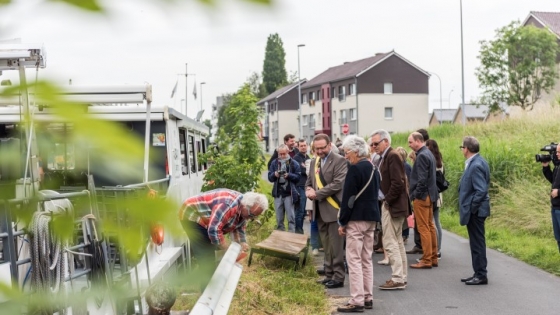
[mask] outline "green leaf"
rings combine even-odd
[[[63,2],[72,6],[89,11],[94,12],[102,12],[104,11],[103,7],[99,4],[97,0],[50,0],[48,1],[57,2]]]

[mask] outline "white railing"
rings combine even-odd
[[[240,264],[236,263],[236,259],[241,251],[241,245],[232,242],[227,251],[220,262],[208,285],[189,314],[192,315],[214,315],[227,314],[243,268]]]

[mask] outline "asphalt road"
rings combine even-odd
[[[373,254],[374,276],[373,308],[361,314],[412,314],[416,315],[427,314],[432,315],[445,314],[460,315],[485,314],[492,315],[499,314],[518,315],[535,314],[543,315],[550,314],[560,314],[560,277],[555,276],[494,250],[487,249],[489,285],[467,286],[459,279],[473,274],[468,240],[444,230],[442,245],[442,257],[439,262],[439,267],[425,270],[408,269],[408,284],[406,290],[393,290],[387,291],[379,290],[378,286],[391,278],[391,266],[378,265],[377,261],[383,258],[383,254]],[[328,296],[338,304],[344,303],[350,295],[348,277],[343,288],[325,290]],[[409,264],[414,263],[419,254],[408,254]],[[314,257],[314,263],[319,267],[322,263],[322,255]],[[413,234],[412,229],[407,250],[413,246]],[[335,310],[332,314],[338,314]]]

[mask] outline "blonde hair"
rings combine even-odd
[[[414,162],[416,158],[416,154],[414,150],[413,150],[408,154],[408,158],[412,160]]]

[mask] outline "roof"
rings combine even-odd
[[[281,96],[298,86],[298,82],[296,82],[280,88],[275,91],[257,102],[257,104],[260,104],[277,98]],[[303,79],[300,81],[302,84],[306,82],[306,79]]]
[[[545,12],[531,11],[529,15],[522,24],[524,25],[531,16],[535,18],[538,21],[544,26],[548,27],[556,36],[560,38],[560,12]]]
[[[382,62],[392,56],[396,56],[430,77],[429,73],[413,64],[409,61],[398,54],[394,50],[387,53],[378,53],[374,56],[350,62],[346,62],[342,65],[332,67],[310,80],[301,87],[304,88],[316,86],[345,79],[359,76]]]
[[[468,118],[479,118],[483,119],[487,116],[489,108],[489,106],[487,105],[475,105],[465,104],[464,107],[464,113],[467,119]]]
[[[434,109],[432,115],[432,116],[435,115],[437,120],[440,122],[452,122],[455,116],[457,109]]]

